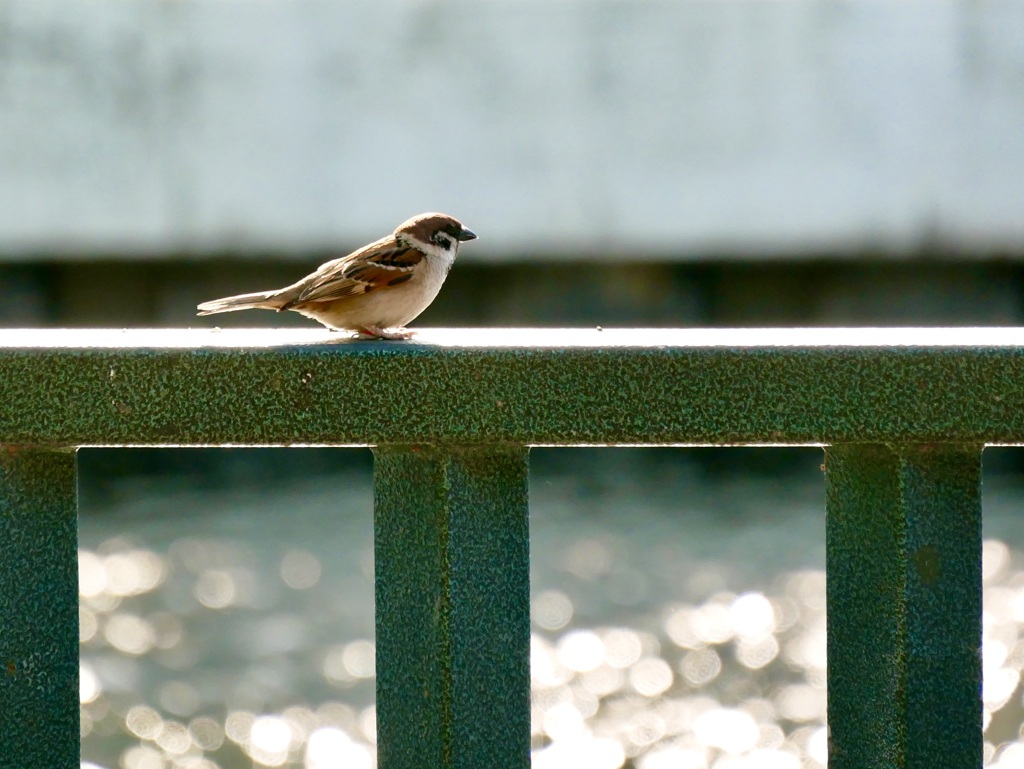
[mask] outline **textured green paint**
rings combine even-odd
[[[982,329],[960,334],[958,343],[936,344],[936,331],[954,338],[952,330],[863,332],[837,330],[667,331],[602,332],[469,330],[424,333],[423,341],[317,344],[329,336],[268,331],[238,334],[203,332],[7,332],[0,336],[0,441],[42,445],[346,444],[702,444],[895,442],[1024,443],[1024,334]],[[863,339],[891,339],[900,345],[863,345]]]
[[[70,451],[39,451],[0,446],[0,764],[6,769],[75,769],[79,766],[78,595],[75,455]]]
[[[496,447],[452,450],[389,446],[375,450],[375,507],[377,708],[379,769],[528,769],[530,761],[529,576],[527,449]]]
[[[830,769],[914,768],[978,769],[982,761],[981,655],[981,446],[922,445],[914,446],[846,445],[827,449],[828,718],[830,727]]]

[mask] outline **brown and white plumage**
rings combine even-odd
[[[436,297],[456,257],[460,243],[477,237],[456,219],[441,213],[424,213],[405,221],[390,235],[340,258],[327,262],[310,275],[283,289],[228,297],[198,304],[199,316],[247,309],[292,310],[314,319],[333,329],[348,329],[375,337],[406,338],[411,334],[403,328],[422,312]]]

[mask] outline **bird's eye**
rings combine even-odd
[[[455,238],[445,229],[441,229],[435,233],[432,239],[434,243],[445,249],[450,249],[455,241]]]

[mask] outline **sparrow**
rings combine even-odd
[[[436,297],[456,257],[460,243],[475,239],[476,235],[451,216],[439,213],[424,213],[406,220],[390,234],[345,256],[325,263],[314,272],[289,286],[276,290],[232,296],[202,303],[197,306],[199,316],[249,309],[291,310],[318,321],[333,330],[351,330],[372,338],[407,339],[413,334],[404,327],[423,312]]]

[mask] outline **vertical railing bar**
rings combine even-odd
[[[527,769],[530,762],[529,567],[527,449],[523,447],[446,448],[378,447],[375,451],[375,534],[378,761],[379,769]]]
[[[7,769],[78,769],[80,752],[76,460],[74,452],[0,446],[0,764]]]
[[[977,769],[982,761],[981,658],[981,447],[958,445],[841,445],[827,449],[828,714],[830,734],[829,769],[920,768]]]

